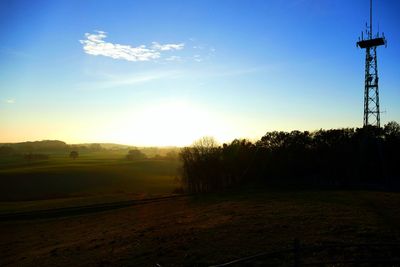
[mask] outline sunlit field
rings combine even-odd
[[[32,161],[28,161],[19,156],[0,159],[0,200],[5,201],[34,200],[41,200],[59,198],[92,196],[118,194],[145,195],[164,194],[171,193],[177,185],[176,180],[179,163],[177,159],[167,159],[163,158],[157,159],[130,160],[125,159],[126,151],[93,152],[81,153],[79,157],[75,159],[68,158],[68,154],[50,154],[49,159]]]

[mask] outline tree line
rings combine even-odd
[[[302,131],[293,131],[289,132],[279,131],[267,132],[258,142],[251,142],[245,139],[235,140],[228,144],[218,145],[213,138],[205,137],[195,142],[192,146],[183,148],[179,155],[182,162],[181,175],[181,181],[186,191],[197,193],[202,192],[219,191],[247,184],[260,184],[278,187],[307,187],[330,188],[400,188],[400,173],[398,167],[400,160],[400,125],[396,122],[390,122],[381,128],[371,126],[360,128],[351,128],[324,130],[319,130],[314,132]]]

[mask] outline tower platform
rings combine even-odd
[[[383,45],[387,44],[386,43],[386,41],[384,37],[379,37],[381,38],[368,39],[357,42],[357,46],[361,48],[368,48],[375,47]]]

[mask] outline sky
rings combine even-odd
[[[312,130],[362,126],[363,116],[364,70],[365,51],[355,46],[369,16],[369,0],[263,0],[131,1],[106,0],[98,1],[85,0],[35,1],[1,0],[0,5],[0,143],[55,139],[70,143],[109,142],[145,146],[184,146],[203,136],[213,136],[220,142],[228,142],[236,138],[258,139],[268,131]],[[374,29],[384,33],[388,41],[387,47],[378,48],[381,124],[391,121],[400,121],[400,78],[398,64],[400,57],[400,2],[396,0],[375,0],[374,5]]]

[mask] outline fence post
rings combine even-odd
[[[300,267],[300,242],[297,238],[295,239],[294,240],[293,246],[294,256],[294,267]]]

